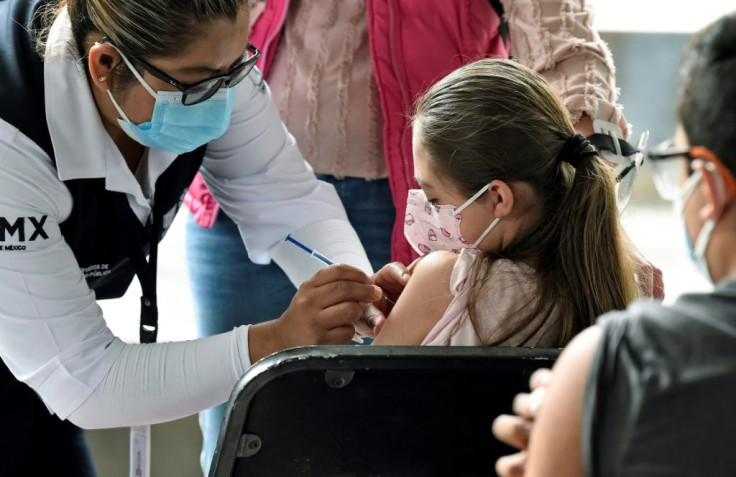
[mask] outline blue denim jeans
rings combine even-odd
[[[237,225],[221,211],[213,227],[207,230],[197,225],[190,214],[186,229],[186,244],[188,267],[194,305],[194,312],[199,336],[208,336],[232,330],[235,326],[258,323],[279,317],[287,308],[296,289],[276,264],[263,266],[249,262]],[[357,178],[338,179],[332,176],[318,175],[319,179],[334,185],[345,206],[349,220],[355,229],[375,270],[389,262],[391,237],[395,214],[389,185],[386,179],[369,181]],[[225,411],[224,404],[200,413],[200,422],[203,432],[202,464],[207,476]]]

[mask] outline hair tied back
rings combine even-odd
[[[598,155],[598,151],[586,137],[581,134],[577,133],[567,140],[560,151],[558,157],[558,161],[568,163],[577,169],[581,161],[585,158]]]

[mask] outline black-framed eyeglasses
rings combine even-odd
[[[729,191],[736,191],[736,181],[731,173],[711,150],[702,146],[675,146],[673,140],[669,139],[658,145],[647,153],[648,158],[652,167],[654,183],[661,197],[666,200],[675,200],[680,194],[681,181],[684,176],[690,176],[693,172],[692,161],[701,160],[710,163],[714,169],[718,171]]]
[[[182,83],[145,61],[127,53],[114,45],[108,38],[104,37],[98,42],[107,42],[114,46],[126,58],[138,64],[155,77],[169,84],[182,92],[182,105],[194,105],[205,101],[211,97],[222,87],[234,87],[244,79],[252,70],[261,54],[259,50],[249,42],[243,55],[244,60],[229,70],[227,73],[208,78],[193,84]]]
[[[683,147],[674,145],[674,140],[671,138],[661,143],[651,150],[647,152],[648,159],[655,161],[668,160],[666,159],[684,158],[690,160],[696,159],[692,152],[693,147]]]

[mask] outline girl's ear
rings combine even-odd
[[[726,204],[726,189],[723,179],[717,169],[711,162],[702,160],[695,160],[692,164],[693,169],[701,172],[703,179],[699,186],[703,199],[703,205],[698,212],[699,216],[702,220],[717,219],[721,214]]]
[[[88,65],[92,82],[95,86],[104,91],[110,88],[109,80],[110,80],[110,73],[122,60],[119,53],[113,46],[108,43],[96,43],[89,49],[88,56]]]
[[[501,218],[508,216],[513,210],[515,202],[515,194],[505,181],[495,180],[491,182],[487,194],[488,194],[487,199],[481,203],[487,207],[494,217]]]

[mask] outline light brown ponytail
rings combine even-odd
[[[530,264],[536,269],[536,301],[520,305],[513,319],[514,325],[502,336],[486,340],[490,344],[502,343],[512,336],[521,335],[523,341],[528,340],[556,313],[561,320],[554,340],[562,347],[577,333],[593,323],[597,315],[613,309],[622,309],[637,296],[633,265],[623,247],[614,190],[614,179],[608,165],[587,144],[562,152],[575,134],[567,112],[559,99],[542,77],[518,63],[504,60],[480,60],[453,72],[431,88],[418,102],[414,125],[417,136],[425,148],[433,167],[469,197],[491,180],[498,179],[509,183],[519,181],[529,184],[534,192],[536,221],[520,239],[496,254],[485,253],[473,269],[475,287],[470,292],[469,315],[477,323],[476,303],[490,274],[492,260],[503,258]]]

